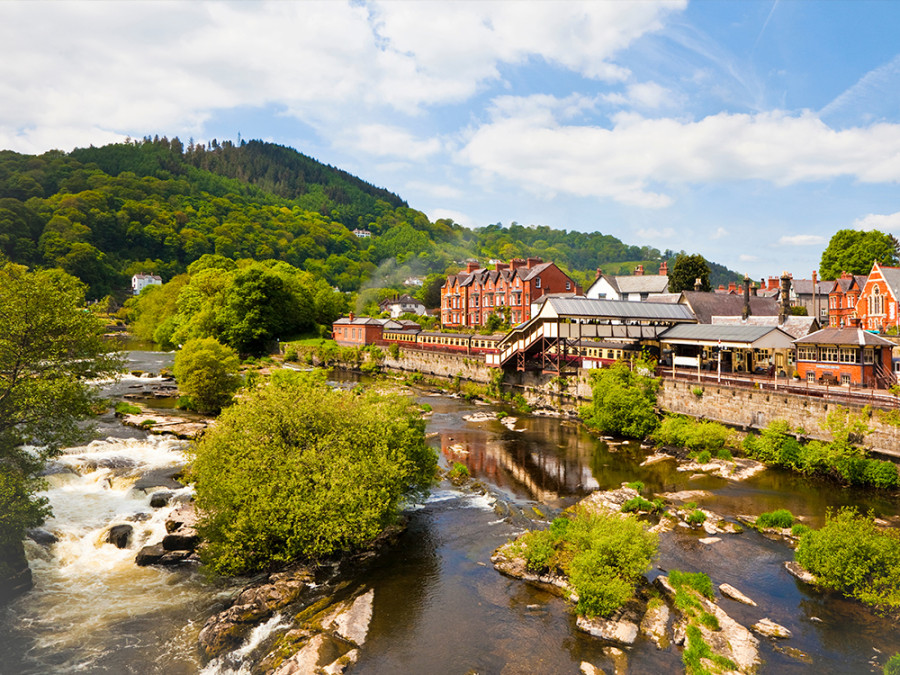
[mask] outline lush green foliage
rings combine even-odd
[[[679,570],[671,570],[668,576],[671,585],[677,590],[684,588],[689,588],[694,590],[701,595],[710,599],[714,598],[713,586],[709,576],[701,572],[686,572]]]
[[[884,675],[900,675],[900,654],[895,654],[891,656],[885,665],[883,671]]]
[[[455,482],[464,481],[469,478],[470,474],[467,466],[459,462],[456,461],[448,473],[448,477],[450,480]]]
[[[549,530],[536,530],[523,535],[517,542],[517,550],[525,558],[527,569],[538,573],[555,572],[567,575],[579,598],[575,611],[586,616],[606,616],[620,607],[633,596],[635,585],[649,567],[657,552],[658,536],[651,533],[632,515],[624,518],[615,515],[594,513],[586,509],[578,509],[569,517],[561,517],[554,520]]]
[[[794,523],[795,518],[789,510],[785,509],[779,509],[777,510],[760,514],[755,522],[756,528],[790,528]]]
[[[711,661],[717,668],[716,672],[732,672],[738,670],[738,666],[730,659],[714,653],[709,646],[703,639],[700,629],[695,625],[689,625],[686,630],[687,645],[682,654],[682,660],[685,666],[686,675],[710,675],[711,671],[704,665],[704,660]]]
[[[626,513],[639,512],[655,513],[664,511],[665,507],[664,502],[658,498],[651,501],[638,496],[623,503],[621,510]]]
[[[644,487],[644,483],[640,481],[635,481],[626,483],[625,487],[636,490],[639,493],[643,491]]]
[[[663,419],[659,427],[653,434],[653,441],[660,445],[667,445],[686,448],[692,456],[705,452],[711,455],[718,455],[724,449],[735,444],[735,433],[724,425],[706,420],[697,420],[689,417],[678,415],[667,415]]]
[[[655,431],[658,425],[658,420],[655,409],[657,392],[659,383],[655,378],[640,374],[642,362],[638,360],[632,370],[628,363],[620,361],[609,367],[591,371],[592,403],[581,408],[581,414],[586,424],[597,429],[602,433],[632,438],[643,439]]]
[[[26,529],[39,524],[49,514],[46,499],[34,496],[42,483],[37,477],[46,459],[55,455],[60,447],[82,441],[86,433],[78,423],[92,415],[99,401],[95,388],[87,384],[90,380],[113,376],[119,369],[122,361],[103,337],[104,324],[84,308],[84,287],[76,279],[58,270],[31,272],[16,264],[0,265],[0,424],[0,553],[23,537]],[[21,446],[30,443],[35,450],[26,451]]]
[[[795,553],[797,562],[818,577],[818,583],[825,587],[836,589],[869,605],[896,610],[900,607],[900,532],[893,529],[881,529],[875,524],[873,515],[862,515],[851,508],[845,507],[835,512],[828,512],[825,526],[819,530],[811,530],[803,535]]]
[[[689,513],[685,520],[690,525],[701,525],[706,519],[706,515],[701,509],[695,509]]]
[[[780,466],[806,474],[817,474],[830,477],[845,483],[884,489],[896,488],[900,483],[896,465],[889,461],[867,458],[865,449],[857,445],[869,430],[862,418],[842,409],[836,409],[828,414],[826,426],[833,438],[832,442],[811,441],[802,445],[793,435],[789,424],[782,420],[773,420],[760,435],[748,435],[744,440],[743,446],[748,455],[770,465]]]
[[[173,370],[180,390],[190,398],[191,407],[201,412],[216,413],[229,404],[241,383],[239,359],[233,350],[212,338],[191,339],[176,353]]]
[[[307,332],[319,324],[330,325],[346,308],[345,298],[331,289],[324,281],[283,262],[234,261],[208,254],[189,266],[188,272],[161,286],[150,286],[138,297],[128,302],[133,332],[140,338],[154,341],[166,348],[171,348],[195,338],[214,337],[245,354],[261,355],[273,348],[277,341]]]
[[[186,146],[177,139],[148,139],[79,150],[67,154],[56,151],[35,157],[0,151],[0,251],[16,262],[60,267],[84,280],[95,298],[128,286],[128,277],[135,272],[155,272],[170,280],[205,253],[234,259],[279,260],[292,264],[345,291],[357,291],[367,282],[389,294],[403,290],[406,277],[426,275],[417,295],[429,308],[438,306],[440,285],[448,272],[456,271],[455,260],[543,256],[571,272],[577,280],[588,284],[597,265],[614,261],[629,270],[640,260],[650,273],[675,252],[626,245],[611,235],[498,224],[470,231],[445,218],[432,223],[423,213],[410,208],[400,197],[285,147],[257,141]],[[720,266],[711,265],[722,283],[737,276]],[[354,228],[368,229],[374,236],[360,240],[352,234]]]
[[[700,280],[700,290],[708,292],[711,288],[710,281],[710,268],[704,257],[699,254],[688,255],[681,253],[676,258],[674,264],[669,272],[669,284],[668,289],[670,293],[695,290],[696,279]]]
[[[115,413],[119,415],[140,414],[142,409],[137,406],[128,403],[124,401],[120,401],[115,404]]]
[[[876,230],[867,231],[850,229],[836,231],[822,255],[819,269],[823,280],[830,280],[838,278],[845,271],[855,275],[866,275],[870,272],[875,261],[884,266],[895,266],[898,262],[898,242],[892,235]]]
[[[214,571],[226,574],[246,573],[299,559],[317,559],[364,546],[395,520],[405,499],[423,494],[435,479],[436,455],[424,442],[424,424],[416,407],[405,397],[367,391],[360,394],[328,388],[323,375],[277,371],[270,381],[247,393],[238,403],[227,409],[196,446],[193,467],[197,503],[203,515],[200,529],[206,543],[202,555]]]

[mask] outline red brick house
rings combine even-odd
[[[898,326],[898,299],[900,299],[900,267],[888,267],[882,266],[875,262],[872,269],[860,294],[856,307],[856,313],[863,329],[882,332]]]
[[[333,338],[340,346],[363,346],[380,342],[383,334],[384,322],[378,319],[367,317],[355,317],[351,312],[348,317],[341,317],[333,323]]]
[[[531,303],[547,293],[564,293],[581,294],[581,288],[552,262],[545,263],[539,258],[526,259],[514,259],[507,263],[496,262],[494,269],[480,268],[477,262],[469,262],[464,272],[449,276],[441,290],[441,325],[445,328],[476,327],[483,325],[493,313],[509,313],[510,322],[515,325],[531,319]]]
[[[828,294],[829,326],[834,328],[852,325],[851,319],[857,318],[856,308],[862,291],[866,284],[867,276],[863,275],[853,275],[843,271],[841,276],[833,282],[832,288]]]
[[[887,388],[894,380],[891,372],[893,343],[879,336],[857,327],[833,328],[829,327],[796,340],[796,373],[809,383],[850,385],[881,388]]]

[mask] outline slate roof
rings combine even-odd
[[[660,341],[676,340],[720,341],[727,342],[742,342],[751,343],[764,337],[774,331],[780,331],[779,327],[769,326],[736,325],[684,324],[679,324],[667,330],[658,337]]]
[[[591,284],[587,292],[602,279],[606,281],[614,289],[620,294],[637,293],[667,293],[669,276],[661,275],[620,275],[614,276],[602,274]]]
[[[795,294],[798,295],[813,295],[813,282],[809,279],[792,279],[791,284]],[[816,294],[828,294],[832,286],[832,281],[822,281],[820,280],[816,282],[817,289]]]
[[[339,324],[344,325],[383,325],[385,321],[389,321],[389,319],[380,319],[368,317],[356,317],[351,321],[349,317],[342,317],[334,322],[335,325]]]
[[[704,324],[710,324],[712,316],[740,316],[743,310],[744,302],[742,295],[728,295],[709,293],[698,291],[683,291],[682,296],[685,302],[689,306],[699,323]],[[779,312],[779,307],[775,298],[754,296],[750,296],[750,315],[755,316],[777,316]]]
[[[877,335],[859,328],[846,327],[842,328],[826,328],[794,341],[798,344],[815,344],[838,345],[869,346],[884,346],[893,347],[893,343]]]
[[[900,267],[884,267],[878,266],[884,279],[890,288],[895,298],[900,298]]]
[[[786,317],[784,324],[778,324],[779,316],[750,316],[745,322],[741,316],[712,316],[711,325],[743,325],[772,326],[777,327],[795,338],[800,338],[820,329],[816,317],[806,316],[790,316]]]
[[[602,318],[624,320],[692,321],[694,318],[689,309],[683,305],[677,304],[632,302],[623,300],[593,299],[578,296],[569,298],[557,297],[551,297],[544,304],[545,308],[549,305],[558,316],[566,316],[582,318]]]

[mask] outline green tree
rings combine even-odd
[[[620,361],[607,368],[591,371],[592,403],[582,407],[581,413],[586,423],[604,433],[639,439],[647,437],[657,429],[659,423],[655,410],[656,398],[659,382],[654,378],[648,375],[641,374],[642,367],[636,364],[633,371],[626,362]]]
[[[7,263],[0,268],[0,589],[8,590],[6,581],[21,558],[21,541],[27,528],[40,524],[49,513],[46,500],[35,494],[42,485],[38,475],[47,459],[58,454],[60,448],[84,440],[85,431],[78,423],[92,415],[99,399],[90,381],[111,376],[121,368],[121,360],[108,341],[103,340],[103,323],[84,307],[84,286],[74,278],[58,270],[30,272],[24,267]],[[29,452],[21,448],[26,442],[35,448]]]
[[[425,443],[424,424],[412,401],[402,396],[368,391],[361,395],[328,387],[322,374],[282,372],[246,395],[224,413],[196,446],[192,473],[196,480],[196,499],[203,515],[200,530],[206,542],[202,555],[216,573],[241,574],[296,560],[313,560],[364,546],[395,520],[405,499],[424,494],[434,479],[437,457]]]
[[[898,265],[897,241],[892,235],[875,230],[865,231],[844,228],[833,235],[821,258],[819,271],[823,280],[837,279],[843,271],[856,275],[865,275],[870,272],[875,261],[882,265],[893,266]]]
[[[709,280],[710,274],[710,268],[703,256],[699,254],[688,255],[681,252],[676,258],[669,275],[669,283],[668,290],[672,293],[679,293],[686,290],[695,290],[696,280],[700,279],[700,290],[707,292],[711,289]]]
[[[173,371],[181,391],[190,398],[192,406],[201,412],[216,413],[229,404],[240,385],[241,379],[239,372],[240,362],[234,350],[212,338],[199,338],[190,340],[176,353]]]

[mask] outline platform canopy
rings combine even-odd
[[[670,322],[674,323],[687,322],[693,323],[697,320],[687,306],[679,304],[640,302],[600,299],[592,299],[581,297],[550,297],[541,306],[536,318],[551,319],[594,320],[603,320],[623,322]]]
[[[794,338],[779,327],[751,325],[714,325],[706,324],[688,325],[682,324],[671,327],[659,335],[659,341],[670,344],[710,346],[726,349],[792,349]]]

